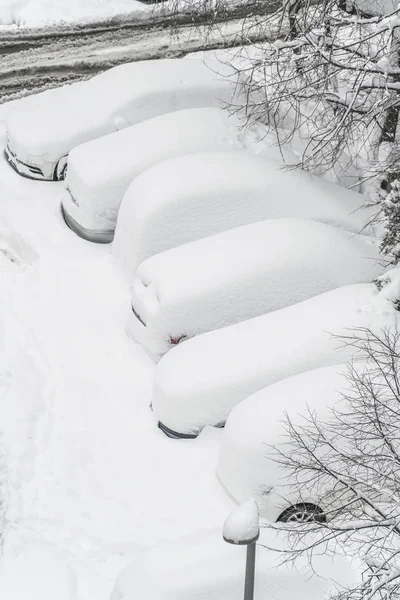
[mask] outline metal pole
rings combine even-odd
[[[244,600],[253,600],[254,598],[255,569],[256,547],[256,542],[253,542],[247,545],[246,564],[245,582],[244,595]]]

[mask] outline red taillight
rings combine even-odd
[[[184,335],[180,335],[182,336],[174,337],[170,337],[170,339],[169,341],[171,345],[176,345],[180,343],[180,342],[188,336]]]

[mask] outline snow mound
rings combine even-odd
[[[124,569],[117,579],[110,600],[133,600],[137,598],[144,600],[217,600],[242,600],[243,590],[246,548],[225,543],[219,530],[211,530],[192,536],[187,536],[149,550],[135,562]],[[322,600],[341,585],[354,585],[357,580],[355,566],[349,559],[338,554],[334,561],[330,558],[322,556],[314,557],[313,566],[318,576],[312,573],[306,559],[297,559],[293,565],[282,565],[280,554],[263,546],[275,548],[283,547],[286,542],[284,536],[266,530],[261,533],[260,545],[257,550],[255,588],[255,598],[272,598],[276,600],[287,600],[292,597],[298,600]]]
[[[187,341],[173,349],[162,358],[157,367],[153,397],[153,408],[157,419],[173,431],[185,434],[197,434],[205,425],[216,425],[224,423],[232,409],[244,398],[266,386],[298,373],[347,361],[353,356],[353,349],[342,345],[332,334],[346,334],[349,328],[366,327],[378,332],[387,327],[398,326],[399,314],[392,304],[379,294],[373,284],[357,284],[336,289],[281,310],[202,335]]]
[[[246,544],[258,538],[260,529],[259,524],[259,512],[257,503],[253,498],[245,502],[235,509],[232,512],[225,521],[223,529],[223,538],[230,543],[239,544]]]
[[[147,168],[162,160],[182,154],[215,150],[235,151],[243,149],[237,119],[229,116],[225,111],[217,108],[195,108],[169,113],[145,121],[77,147],[70,152],[66,182],[68,191],[63,199],[63,206],[67,213],[83,227],[92,231],[114,231],[119,208],[123,197],[133,179]]]
[[[132,337],[141,343],[150,354],[159,356],[181,340],[283,308],[334,288],[355,283],[371,282],[380,272],[378,243],[374,238],[358,236],[321,223],[296,219],[277,219],[254,223],[230,230],[177,247],[151,257],[138,267],[132,286],[132,308],[128,328]]]
[[[312,179],[300,170],[284,171],[277,160],[244,152],[233,153],[211,152],[180,156],[155,164],[133,180],[123,199],[119,213],[113,246],[114,263],[130,283],[139,264],[149,257],[165,250],[229,229],[261,220],[282,217],[295,217],[323,222],[356,233],[362,230],[366,222],[371,220],[372,211],[363,207],[363,196],[316,177]],[[370,227],[362,233],[373,233]]]

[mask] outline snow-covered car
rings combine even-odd
[[[208,60],[207,65],[201,60],[184,61],[177,59],[162,59],[136,62],[118,66],[102,73],[85,82],[49,91],[20,100],[6,116],[6,156],[11,164],[20,174],[34,179],[59,180],[65,177],[68,153],[78,145],[164,113],[187,108],[215,106],[231,101],[234,88],[231,78],[232,72],[228,67],[216,60]]]
[[[274,459],[274,448],[284,450],[288,439],[287,430],[285,426],[285,413],[294,426],[304,424],[303,418],[307,416],[307,411],[315,412],[321,422],[329,420],[331,416],[331,411],[342,398],[341,394],[349,384],[345,376],[347,369],[346,365],[335,365],[302,373],[268,386],[245,399],[234,408],[227,419],[221,442],[217,470],[217,477],[224,489],[232,499],[239,503],[251,498],[255,499],[259,507],[260,515],[273,522],[303,520],[308,517],[325,519],[324,513],[326,508],[321,500],[324,490],[304,485],[300,488],[297,482],[290,483],[287,472]]]
[[[372,212],[363,205],[363,196],[317,177],[312,179],[301,170],[283,170],[279,161],[247,152],[211,152],[179,156],[156,164],[135,178],[125,194],[119,211],[112,251],[115,265],[130,283],[139,264],[151,256],[180,245],[239,226],[267,219],[286,217],[295,217],[323,222],[356,233],[373,233],[370,227],[363,230],[365,223],[371,221]]]
[[[223,426],[231,410],[246,397],[267,386],[301,372],[345,362],[353,357],[354,349],[341,343],[335,336],[348,333],[349,328],[367,327],[374,331],[398,326],[399,315],[393,303],[386,298],[384,289],[378,293],[374,284],[356,284],[332,290],[289,307],[192,338],[174,348],[161,359],[156,368],[152,405],[159,427],[170,437],[196,437],[205,425]]]
[[[379,261],[379,247],[376,238],[358,236],[322,223],[297,219],[273,219],[250,224],[197,240],[150,257],[138,267],[132,285],[132,309],[128,321],[128,333],[156,359],[180,342],[200,334],[283,308],[334,288],[355,283],[371,282],[383,271]]]
[[[160,545],[146,551],[134,562],[126,567],[117,578],[109,600],[189,600],[242,600],[243,593],[246,550],[244,546],[236,546],[224,542],[220,529],[213,529],[197,534],[183,537]],[[285,543],[283,532],[279,534],[270,530],[262,530],[259,544],[257,548],[255,584],[255,597],[276,600],[323,600],[343,586],[355,585],[359,580],[360,563],[338,554],[333,559],[327,555],[320,555],[313,560],[314,575],[310,571],[310,567],[306,557],[297,559],[293,564],[282,565],[282,557],[280,553],[269,548],[283,548]]]
[[[66,188],[62,201],[64,217],[68,225],[80,236],[91,241],[107,243],[113,240],[119,208],[124,195],[134,178],[147,168],[162,160],[179,155],[197,152],[216,150],[232,151],[243,150],[244,142],[237,118],[218,108],[200,108],[178,111],[162,115],[81,145],[72,150],[69,156]]]

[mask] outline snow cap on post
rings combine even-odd
[[[260,530],[259,525],[259,509],[257,503],[254,499],[250,499],[233,510],[225,521],[223,529],[223,537],[226,542],[241,545],[247,545],[255,542],[259,537]]]

